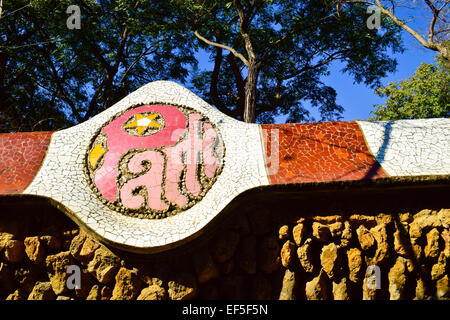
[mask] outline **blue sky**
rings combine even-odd
[[[357,119],[364,120],[371,116],[370,111],[374,110],[373,104],[384,104],[386,98],[382,98],[375,94],[373,90],[362,84],[354,84],[351,76],[341,73],[340,70],[343,67],[338,63],[334,63],[330,69],[330,76],[324,78],[324,82],[328,85],[334,88],[337,92],[337,102],[345,108],[343,115],[343,120],[353,120]],[[389,82],[403,80],[411,77],[422,62],[429,63],[433,63],[435,52],[424,48],[415,40],[406,38],[410,34],[405,34],[405,45],[406,51],[402,54],[396,54],[392,55],[397,59],[398,64],[396,72],[390,74],[382,80],[382,85],[387,85]]]
[[[371,116],[370,112],[375,109],[373,104],[384,104],[386,99],[382,98],[375,94],[373,90],[362,84],[354,84],[352,77],[340,72],[341,67],[339,63],[334,63],[330,69],[330,77],[324,78],[324,82],[337,90],[337,102],[345,108],[343,115],[343,120],[353,120],[357,119],[364,120]],[[402,35],[405,51],[401,54],[391,54],[396,58],[398,63],[396,71],[390,74],[382,80],[382,84],[386,85],[390,82],[395,82],[409,78],[413,75],[417,68],[422,63],[434,63],[436,52],[425,48],[411,35],[402,29]],[[397,16],[407,22],[407,24],[422,35],[426,39],[428,35],[428,25],[430,20],[430,14],[423,3],[413,4],[409,8],[401,7],[397,8],[396,13]]]
[[[337,98],[337,102],[346,108],[343,114],[344,120],[367,119],[370,115],[370,111],[374,109],[373,104],[384,104],[386,98],[382,98],[375,94],[373,90],[361,84],[353,84],[353,79],[349,76],[339,72],[340,66],[336,63],[331,69],[332,75],[327,78],[326,83],[336,89],[338,94]],[[392,73],[382,80],[383,85],[387,85],[389,82],[403,80],[411,77],[422,62],[429,63],[433,63],[435,52],[424,48],[415,40],[405,41],[407,50],[402,54],[397,54],[393,55],[398,61],[397,71]]]
[[[370,112],[374,109],[373,104],[384,104],[385,100],[374,93],[374,90],[362,84],[355,84],[352,77],[341,72],[342,66],[338,61],[330,66],[330,76],[322,78],[324,83],[334,88],[337,92],[337,103],[344,107],[343,120],[366,120],[371,116]],[[396,71],[390,74],[382,80],[382,84],[386,85],[390,82],[395,82],[409,78],[413,75],[417,68],[422,62],[429,63],[434,63],[436,52],[426,49],[406,31],[402,31],[402,35],[405,49],[404,53],[391,55],[396,58],[398,63]],[[403,9],[397,12],[401,18],[406,18],[407,16],[414,15],[414,21],[409,24],[415,29],[426,30],[428,21],[426,14],[417,14],[421,10]],[[199,52],[197,56],[199,60],[199,69],[205,69],[212,70],[213,65],[209,60],[209,56],[203,52]],[[310,109],[311,113],[316,119],[320,118],[314,109]],[[285,118],[279,117],[277,122],[283,123]]]

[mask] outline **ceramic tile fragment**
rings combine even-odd
[[[137,252],[149,253],[163,250],[184,242],[196,235],[239,194],[253,188],[275,184],[321,182],[348,180],[374,179],[392,176],[445,175],[450,173],[450,119],[437,119],[379,122],[358,121],[272,125],[247,124],[227,117],[178,84],[165,81],[157,81],[140,88],[108,109],[82,124],[54,133],[21,133],[0,135],[0,194],[14,194],[19,193],[49,197],[62,204],[101,239],[121,248]]]

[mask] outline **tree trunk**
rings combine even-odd
[[[440,53],[443,58],[450,62],[450,43],[448,46],[445,42],[444,44],[440,44],[438,47]]]
[[[231,69],[235,77],[236,91],[237,89],[238,96],[237,105],[235,111],[236,114],[235,117],[239,115],[243,115],[245,108],[245,81],[243,78],[239,68],[236,62],[232,53],[227,54],[227,59]]]
[[[259,69],[258,64],[253,61],[250,61],[250,65],[248,69],[248,73],[246,81],[245,96],[245,100],[244,121],[248,123],[254,123],[255,121],[256,102],[257,84]]]

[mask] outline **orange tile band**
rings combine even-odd
[[[261,125],[263,141],[265,147],[266,167],[270,183],[277,184],[312,182],[321,182],[345,180],[373,179],[383,177],[388,177],[367,147],[363,134],[358,124],[353,121],[341,122],[306,123],[296,124],[269,124]]]
[[[363,134],[356,121],[342,122],[305,123],[297,124],[267,124],[261,125],[267,170],[270,183],[275,184],[348,180],[373,179],[388,176],[370,152],[365,142]],[[53,132],[33,132],[31,133],[22,133],[0,134],[0,194],[17,194],[23,192],[33,179],[40,167],[45,155],[51,136]],[[278,147],[274,144],[278,141]]]
[[[0,194],[17,194],[22,193],[31,182],[37,173],[45,156],[51,138],[52,132],[32,132],[30,133],[16,133],[0,134]]]

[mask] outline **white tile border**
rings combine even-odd
[[[114,245],[125,248],[131,247],[133,251],[145,252],[160,251],[193,236],[209,223],[234,197],[248,189],[269,184],[265,170],[263,152],[258,125],[246,123],[232,119],[212,107],[193,93],[176,83],[165,81],[157,81],[146,85],[123,99],[110,108],[82,124],[54,133],[41,168],[33,181],[22,194],[40,195],[51,198],[61,203],[69,209],[75,217],[101,238]],[[174,216],[158,220],[132,218],[113,211],[103,204],[91,190],[83,170],[85,154],[91,139],[95,132],[113,116],[134,104],[149,104],[154,102],[182,105],[192,108],[206,115],[212,123],[216,124],[223,138],[226,150],[223,169],[216,181],[201,201],[189,209]]]
[[[370,150],[374,156],[386,172],[391,176],[447,175],[450,174],[450,119],[439,118],[437,119],[399,120],[395,121],[358,121]]]

